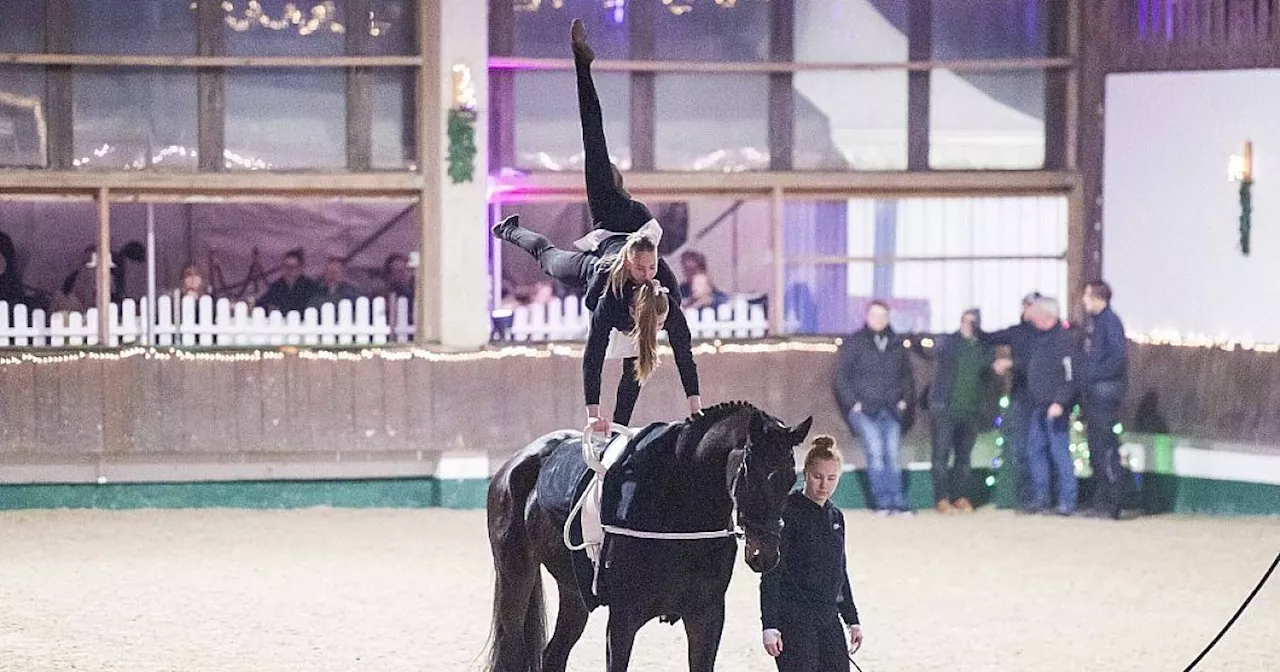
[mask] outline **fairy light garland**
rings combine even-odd
[[[58,364],[88,359],[95,361],[114,361],[140,357],[148,360],[214,362],[252,362],[281,360],[292,356],[303,360],[359,362],[376,359],[388,361],[422,360],[431,362],[460,363],[502,360],[512,358],[581,358],[586,344],[578,342],[552,342],[533,345],[512,345],[465,351],[443,350],[395,345],[355,348],[322,349],[316,346],[285,345],[267,349],[215,351],[195,351],[176,347],[162,348],[137,346],[114,350],[83,350],[45,355],[29,351],[11,355],[0,354],[0,366],[24,364]],[[697,355],[748,354],[769,354],[795,352],[835,354],[843,342],[843,338],[774,341],[727,341],[716,339],[695,344],[692,352]],[[1130,341],[1143,344],[1273,353],[1280,352],[1280,344],[1262,344],[1239,340],[1154,337],[1130,334]],[[928,337],[919,339],[923,348],[934,348],[935,342]],[[671,347],[664,343],[658,348],[661,354],[671,354]],[[1005,397],[1000,400],[1000,410],[1008,410],[1009,399]],[[1003,424],[1003,416],[997,416],[995,423],[997,429]],[[1118,426],[1114,430],[1118,434],[1124,430]],[[910,348],[911,340],[903,343]]]

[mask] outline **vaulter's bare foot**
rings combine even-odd
[[[594,60],[594,53],[587,43],[585,27],[583,23],[580,19],[574,19],[571,26],[571,39],[572,47],[575,57],[579,60],[589,64]]]

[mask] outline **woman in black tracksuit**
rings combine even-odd
[[[789,493],[784,510],[779,564],[761,577],[760,591],[763,644],[768,654],[774,656],[779,672],[849,672],[851,654],[861,646],[863,636],[846,569],[845,526],[842,512],[829,501],[839,481],[842,470],[841,458],[830,435],[815,437],[805,459],[803,490]],[[849,637],[847,644],[841,620],[846,624]]]
[[[584,304],[592,312],[591,327],[583,363],[584,394],[590,423],[595,431],[605,433],[610,426],[599,411],[601,373],[612,329],[635,338],[637,353],[625,359],[612,421],[628,426],[641,386],[657,365],[657,332],[665,326],[692,415],[701,411],[698,377],[691,350],[691,336],[681,305],[678,283],[672,270],[656,255],[661,229],[646,206],[631,197],[622,186],[621,175],[610,162],[603,127],[602,111],[589,68],[594,56],[586,41],[581,21],[574,20],[572,33],[585,157],[585,174],[588,204],[596,228],[577,244],[583,251],[571,252],[557,248],[544,236],[520,226],[518,216],[511,216],[494,227],[494,236],[517,245],[536,258],[544,272],[567,284],[586,289]]]

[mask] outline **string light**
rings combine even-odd
[[[544,343],[537,345],[513,345],[465,351],[436,350],[420,347],[407,347],[391,344],[360,349],[304,349],[294,345],[281,346],[276,350],[212,352],[138,346],[117,350],[87,350],[49,355],[41,355],[25,352],[19,355],[0,356],[0,365],[60,363],[84,359],[112,361],[142,356],[147,359],[234,362],[277,360],[293,355],[306,360],[353,361],[377,359],[396,361],[415,359],[437,362],[467,362],[508,359],[514,357],[543,359],[553,357],[580,358],[585,350],[585,343]],[[792,352],[836,353],[843,339],[837,338],[829,340],[817,339],[774,341],[742,341],[728,342],[718,339],[693,345],[693,353],[707,355],[730,354],[766,354]],[[1078,405],[1073,408],[1070,427],[1073,432],[1079,433],[1085,431]],[[1010,398],[1006,395],[999,399],[998,405],[1002,412],[1010,408]],[[1003,414],[997,414],[993,424],[998,430],[1004,425]],[[664,343],[659,346],[660,354],[671,355],[671,347]],[[1123,426],[1118,423],[1111,430],[1118,435],[1124,432]],[[1087,444],[1081,439],[1072,448],[1087,449]],[[1002,435],[996,438],[996,447],[1002,447],[1005,442]]]
[[[405,347],[392,345],[358,349],[303,349],[296,346],[282,346],[276,350],[231,351],[227,352],[192,351],[178,348],[132,347],[117,351],[103,350],[86,350],[48,355],[34,354],[30,352],[9,356],[0,356],[0,365],[63,363],[87,359],[98,361],[115,361],[137,357],[145,359],[214,362],[250,362],[280,360],[293,356],[304,360],[327,361],[365,361],[375,359],[390,361],[423,360],[431,362],[460,363],[518,358],[548,359],[553,357],[580,358],[585,347],[554,343],[536,346],[518,345],[469,351],[436,350],[419,347]],[[829,342],[793,341],[762,343],[725,343],[718,340],[696,346],[696,351],[702,354],[747,354],[789,352],[835,352],[835,345]],[[660,351],[670,354],[669,346],[661,346]]]
[[[259,0],[250,0],[242,12],[237,12],[236,4],[229,0],[225,0],[220,5],[225,14],[224,23],[235,32],[244,32],[257,28],[275,31],[295,30],[299,35],[306,36],[325,32],[342,35],[346,33],[346,26],[337,20],[337,10],[335,2],[328,0],[313,5],[309,12],[303,12],[294,2],[286,3],[278,20],[266,13]],[[380,20],[375,11],[369,11],[369,36],[380,37],[388,32],[393,25],[388,21]],[[194,0],[188,4],[191,11],[197,11],[197,2]]]
[[[1219,349],[1227,351],[1239,350],[1263,353],[1280,353],[1280,343],[1258,343],[1249,338],[1242,338],[1223,336],[1213,337],[1206,334],[1192,333],[1184,335],[1172,330],[1154,330],[1148,333],[1127,333],[1129,340],[1140,344],[1161,345],[1179,347],[1195,347],[1209,349]]]

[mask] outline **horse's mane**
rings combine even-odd
[[[728,401],[704,409],[701,415],[690,417],[686,422],[682,434],[681,441],[692,440],[694,446],[716,424],[737,413],[747,410],[770,417],[748,401]]]

